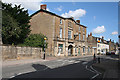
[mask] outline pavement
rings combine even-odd
[[[76,56],[62,57],[57,57],[47,56],[45,59],[45,60],[41,58],[33,59],[19,59],[21,60],[15,59],[7,60],[2,62],[2,67],[8,66],[21,65],[30,63],[41,62],[54,60],[68,58],[77,58],[84,57],[93,56],[91,55],[87,55],[85,56]]]
[[[102,62],[93,64],[93,68],[94,67],[98,68],[104,71],[103,79],[101,80],[108,79],[112,79],[110,78],[120,80],[120,75],[119,77],[120,73],[120,65],[119,60],[115,59],[117,58],[113,58],[111,59],[104,59],[100,61]]]

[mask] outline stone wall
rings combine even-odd
[[[3,60],[12,59],[20,59],[33,58],[42,58],[42,54],[43,54],[42,48],[31,47],[27,47],[13,46],[9,45],[5,46],[1,45],[3,46],[0,46],[2,49],[2,58]]]

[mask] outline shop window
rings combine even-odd
[[[61,53],[63,53],[63,44],[58,44],[58,51],[59,55]]]

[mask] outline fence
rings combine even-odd
[[[3,45],[1,46],[0,46],[2,49],[2,58],[3,60],[12,59],[17,59],[30,58],[42,58],[43,53],[42,48],[30,47],[24,47],[16,46],[6,45],[8,46]]]

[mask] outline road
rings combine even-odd
[[[18,78],[84,78],[95,79],[97,77],[102,77],[103,74],[100,72],[96,70],[91,66],[93,62],[92,59],[94,58],[91,56],[89,57],[79,58],[75,58],[61,59],[49,61],[42,62],[40,63],[38,62],[30,64],[19,65],[10,67],[8,66],[9,67],[4,67],[3,70],[3,78],[15,78],[13,77]],[[103,58],[107,58],[108,57],[102,56]]]

